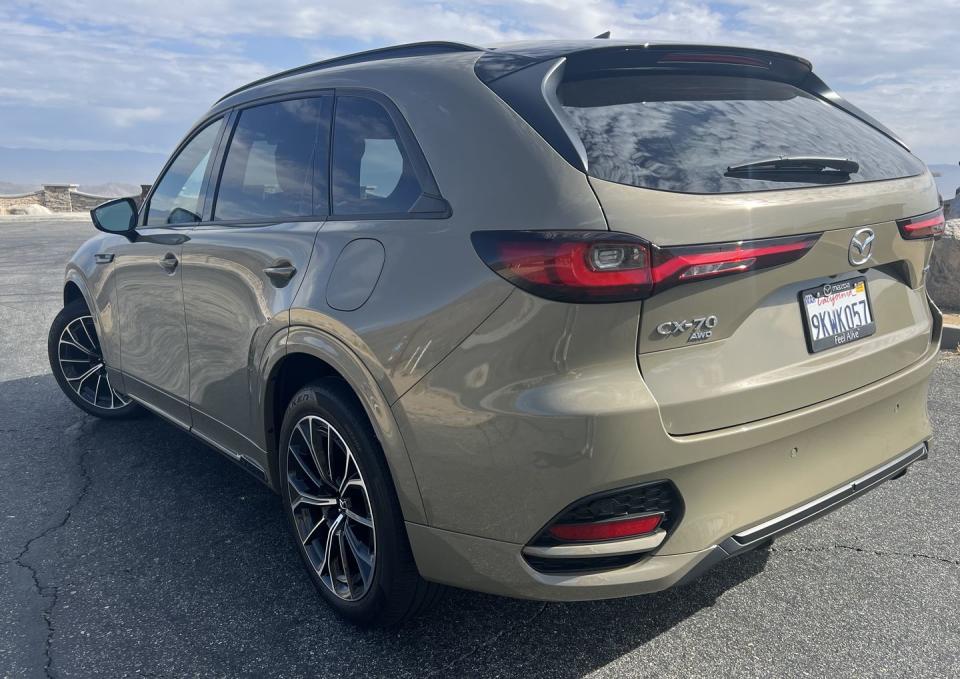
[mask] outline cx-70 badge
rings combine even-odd
[[[692,331],[687,341],[690,342],[708,339],[712,336],[712,330],[718,323],[718,318],[715,314],[710,316],[695,318],[691,320],[669,321],[659,324],[656,329],[658,334],[662,336],[675,336],[692,329]]]

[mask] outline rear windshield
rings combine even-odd
[[[591,176],[619,183],[661,190],[694,193],[723,193],[781,189],[825,184],[876,181],[918,175],[925,169],[921,162],[896,143],[849,114],[788,84],[753,78],[706,75],[669,75],[599,77],[561,83],[558,98],[585,147]],[[776,181],[760,177],[730,176],[729,167],[781,156],[808,156],[851,159],[859,164],[859,171],[849,175],[809,172],[778,177]]]

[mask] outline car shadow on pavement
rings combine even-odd
[[[768,554],[761,550],[724,563],[689,585],[653,595],[600,602],[543,604],[451,589],[434,610],[396,630],[360,630],[342,622],[326,608],[313,589],[287,533],[277,497],[239,467],[176,428],[150,415],[133,421],[100,421],[80,413],[59,392],[50,374],[0,383],[0,443],[7,452],[0,464],[0,509],[22,520],[0,524],[0,563],[25,549],[16,562],[35,573],[36,587],[20,587],[14,603],[26,616],[44,600],[51,669],[62,674],[117,676],[137,672],[162,676],[516,676],[577,677],[615,661],[716,602],[725,592],[764,570]]]

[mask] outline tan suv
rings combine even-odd
[[[63,311],[52,325],[49,348],[52,369],[66,394],[87,413],[122,418],[148,409],[197,436],[278,491],[301,555],[322,597],[344,616],[359,623],[395,624],[437,598],[441,583],[511,596],[563,600],[627,596],[672,586],[854,498],[927,454],[926,394],[942,324],[923,287],[928,258],[944,223],[931,173],[886,128],[835,94],[796,56],[738,48],[580,41],[521,43],[487,49],[448,43],[406,45],[313,64],[253,83],[220,99],[179,145],[141,208],[124,198],[92,211],[100,234],[83,245],[67,266]]]

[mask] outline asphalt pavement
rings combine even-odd
[[[693,584],[657,595],[593,603],[545,604],[452,590],[431,614],[394,631],[361,631],[339,621],[320,602],[284,529],[278,498],[238,467],[184,433],[152,416],[129,422],[106,422],[84,415],[61,394],[48,370],[45,346],[47,327],[60,306],[63,263],[94,228],[87,221],[0,219],[0,677],[514,677],[683,677],[960,676],[960,355],[943,353],[932,383],[929,406],[936,433],[930,459],[843,509],[778,540],[771,549],[726,562]]]

